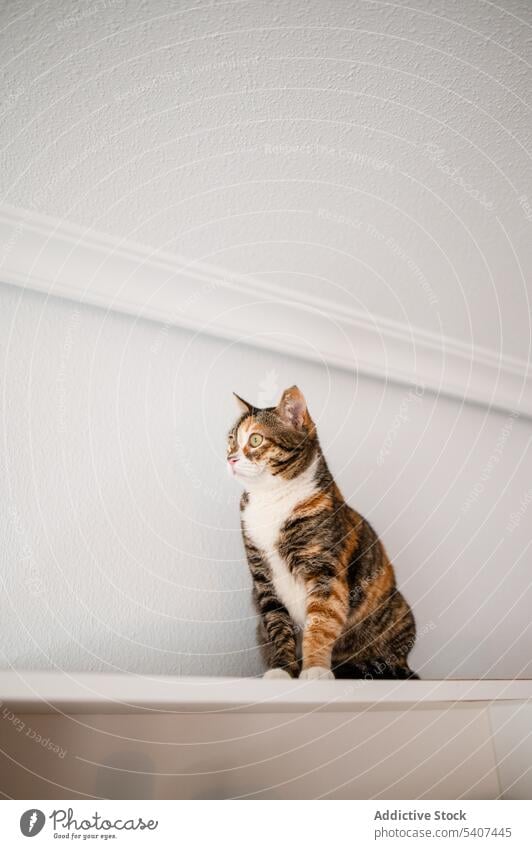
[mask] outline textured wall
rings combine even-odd
[[[415,608],[420,634],[413,664],[427,677],[532,675],[530,555],[530,423],[374,381],[355,381],[347,374],[87,307],[0,285],[0,332],[2,360],[1,546],[0,649],[3,666],[247,675],[259,672],[249,585],[238,528],[238,487],[225,476],[225,432],[234,415],[232,389],[259,403],[270,404],[285,386],[296,382],[305,390],[333,470],[347,498],[366,514],[381,534],[397,567],[400,584]]]
[[[115,234],[308,291],[316,291],[365,310],[527,360],[531,343],[526,285],[532,278],[531,246],[532,192],[529,152],[529,38],[532,15],[529,0],[502,0],[497,5],[476,0],[414,0],[392,3],[363,0],[280,0],[189,3],[161,0],[155,2],[50,0],[36,5],[20,0],[6,4],[1,14],[0,53],[5,88],[0,100],[4,200]]]
[[[311,0],[199,3],[49,0],[38,5],[13,0],[0,11],[2,201],[102,231],[297,289],[524,360],[529,353],[532,197],[527,96],[531,7],[528,0],[383,2]],[[305,390],[344,493],[375,523],[397,564],[400,581],[415,608],[421,632],[414,662],[425,675],[532,675],[529,588],[530,423],[405,390],[320,367],[2,286],[0,293],[2,380],[1,558],[4,587],[0,602],[0,647],[5,665],[231,674],[258,673],[253,616],[237,525],[237,495],[224,475],[224,433],[233,413],[230,391],[268,402],[285,386],[297,381]]]

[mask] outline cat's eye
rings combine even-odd
[[[263,436],[257,433],[252,433],[249,439],[249,443],[251,447],[255,448],[259,446],[260,446],[263,441]]]

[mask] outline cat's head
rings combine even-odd
[[[234,394],[241,414],[228,434],[227,459],[229,472],[247,488],[264,485],[277,481],[293,479],[308,467],[315,455],[317,446],[316,428],[309,414],[304,396],[296,385],[284,391],[277,406],[260,409]]]

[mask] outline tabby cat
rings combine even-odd
[[[254,599],[260,616],[259,637],[266,654],[268,668],[265,678],[418,678],[409,668],[407,656],[415,641],[415,621],[409,605],[396,587],[394,571],[379,537],[366,520],[346,504],[328,468],[303,395],[295,385],[284,392],[278,406],[259,409],[235,395],[242,413],[229,433],[227,456],[229,471],[244,487],[241,503],[241,528],[253,584]]]

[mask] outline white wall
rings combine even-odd
[[[528,37],[532,20],[529,0],[501,0],[496,5],[475,0],[410,0],[393,4],[363,0],[261,0],[198,3],[58,0],[36,4],[12,0],[0,13],[0,52],[4,82],[0,139],[3,200],[124,238],[276,282],[299,292],[318,292],[338,303],[527,361],[530,349],[530,312],[532,185],[530,150]]]
[[[2,344],[2,547],[1,646],[4,666],[250,675],[260,672],[248,578],[238,531],[238,492],[224,474],[225,431],[234,414],[231,389],[261,403],[271,403],[283,387],[296,382],[305,390],[333,470],[347,498],[375,524],[395,562],[401,587],[414,606],[420,632],[414,663],[424,676],[524,676],[532,674],[530,555],[530,422],[401,388],[378,381],[358,380],[343,372],[80,305],[0,286],[0,336]]]
[[[4,592],[1,598],[0,643],[5,665],[248,674],[259,672],[247,575],[238,534],[237,495],[226,480],[223,463],[224,435],[232,414],[231,389],[265,402],[294,381],[306,391],[335,473],[348,498],[375,523],[397,565],[400,582],[415,609],[421,633],[414,661],[424,675],[523,675],[532,671],[530,563],[530,418],[509,414],[514,407],[530,414],[529,387],[532,174],[527,146],[529,138],[527,39],[532,19],[528,0],[379,2],[310,0],[199,3],[55,0],[34,5],[14,0],[0,10],[0,171],[0,280],[56,293],[89,287],[88,301],[122,306],[132,312],[188,320],[184,282],[172,264],[146,269],[146,252],[118,251],[124,240],[184,258],[191,288],[205,262],[216,268],[216,281],[236,278],[255,309],[242,309],[232,289],[220,310],[206,287],[193,307],[200,327],[203,304],[215,327],[238,314],[237,338],[274,339],[277,319],[315,364],[7,286],[0,288],[3,389],[1,523]],[[429,378],[430,386],[488,403],[495,398],[506,414],[411,390],[334,368],[351,348],[379,374]],[[298,297],[320,296],[320,326],[298,305],[287,317],[276,303],[275,285]],[[275,307],[261,323],[259,288],[267,285]],[[82,244],[84,229],[103,234],[94,251]],[[108,259],[127,255],[122,276]]]

